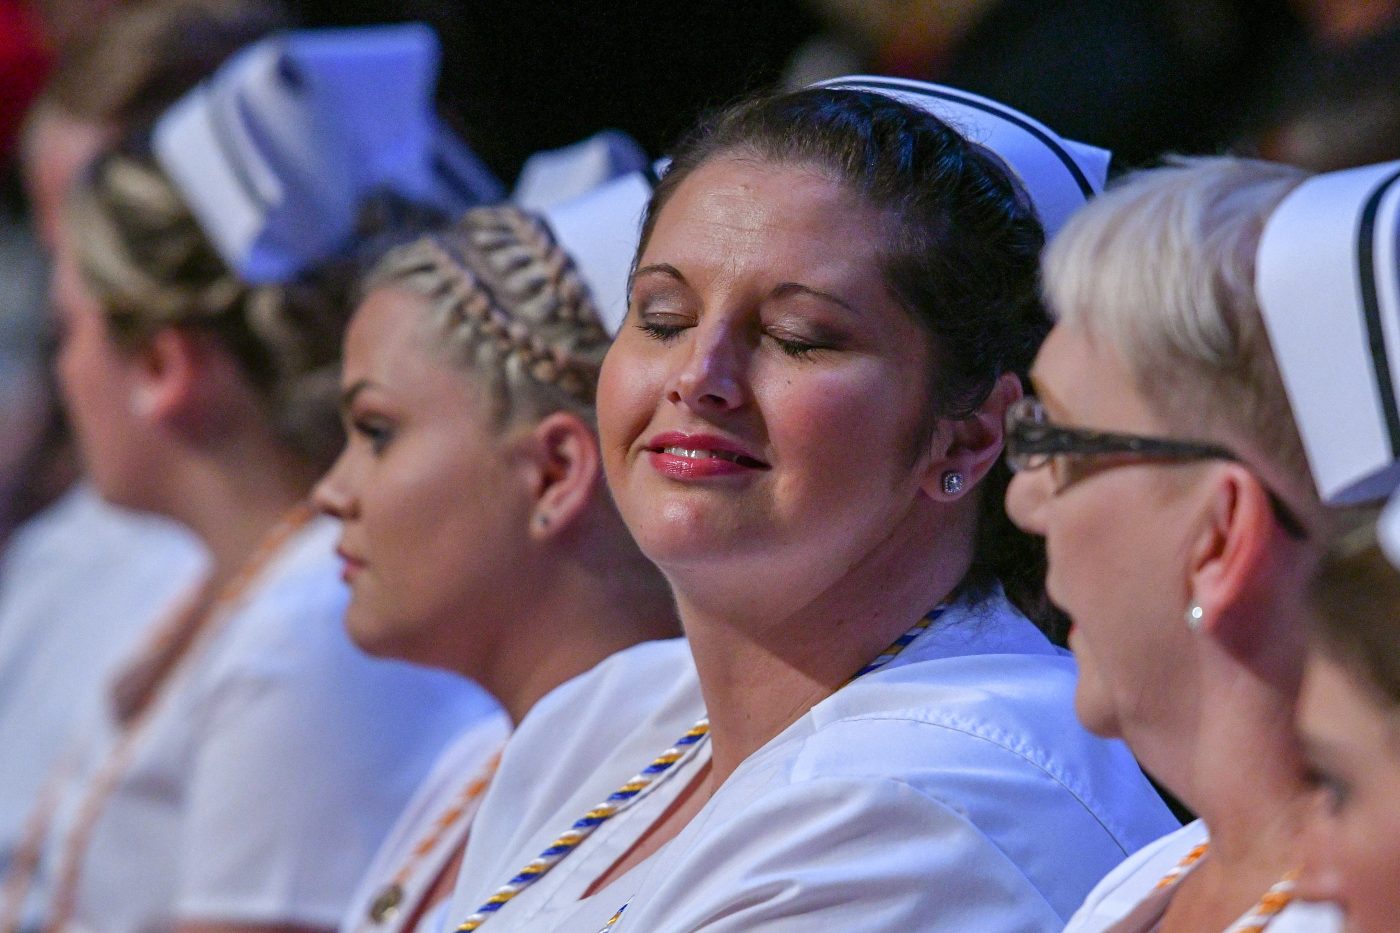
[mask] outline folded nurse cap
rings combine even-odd
[[[371,194],[386,192],[454,214],[500,197],[500,185],[470,151],[439,122],[432,105],[440,51],[434,33],[421,23],[349,29],[293,31],[272,36],[243,50],[161,116],[153,135],[154,154],[229,267],[250,283],[282,282],[343,249],[351,240],[361,204]]]
[[[1397,266],[1397,234],[1400,230],[1400,161],[1314,176],[1291,192],[1272,213],[1263,231],[1256,262],[1256,294],[1320,497],[1328,505],[1349,505],[1386,497],[1400,481],[1400,411],[1397,405],[1400,371],[1400,270]]]
[[[540,212],[561,246],[572,258],[591,293],[603,324],[610,335],[616,335],[626,314],[628,281],[639,240],[642,217],[652,193],[651,174],[639,171],[620,177],[570,201],[547,208]]]
[[[931,113],[960,132],[964,137],[995,153],[1018,179],[1032,201],[1048,237],[1053,236],[1075,210],[1104,188],[1111,152],[1063,138],[1044,125],[1014,109],[978,95],[926,82],[874,76],[851,76],[824,81],[814,86],[862,90],[882,94]]]
[[[536,211],[577,198],[618,177],[647,169],[648,159],[642,147],[627,134],[618,130],[604,130],[580,142],[562,148],[538,152],[526,159],[510,199],[525,211]]]

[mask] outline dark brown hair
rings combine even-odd
[[[1030,202],[998,158],[930,114],[882,95],[856,90],[810,89],[743,101],[705,122],[682,141],[654,194],[643,223],[639,257],[663,208],[682,182],[701,165],[717,157],[736,155],[773,163],[806,166],[829,175],[891,220],[883,255],[884,276],[892,295],[931,338],[930,427],[938,418],[966,418],[983,403],[1002,374],[1014,373],[1023,379],[1051,323],[1038,297],[1038,259],[1046,237]],[[1002,506],[1010,472],[1000,460],[981,485],[981,510],[973,565],[964,586],[985,593],[999,581],[1016,604],[1056,639],[1062,634],[1062,619],[1044,597],[1044,543],[1015,529]]]

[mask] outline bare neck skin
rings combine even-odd
[[[477,680],[501,702],[513,722],[519,723],[538,700],[561,684],[589,670],[614,653],[646,641],[677,637],[680,632],[669,590],[655,568],[636,551],[630,540],[610,531],[623,532],[619,526],[597,534],[596,527],[544,543],[528,578],[530,583],[511,598],[510,617],[494,628],[510,634],[500,639],[486,658],[457,668]]]
[[[1162,778],[1205,823],[1211,832],[1209,856],[1181,882],[1162,923],[1164,932],[1225,928],[1247,910],[1275,883],[1299,864],[1302,825],[1312,799],[1292,720],[1298,689],[1298,665],[1286,657],[1266,660],[1256,666],[1246,665],[1212,645],[1203,650],[1201,696],[1191,746],[1179,757],[1179,771],[1163,771]],[[1278,632],[1279,655],[1302,653],[1289,645],[1295,640],[1283,630]],[[1284,607],[1269,607],[1283,617]]]
[[[189,449],[178,455],[168,472],[166,502],[157,510],[187,526],[204,543],[209,555],[208,592],[218,594],[246,564],[269,533],[292,508],[305,499],[317,472],[262,430],[250,430],[210,448]]]

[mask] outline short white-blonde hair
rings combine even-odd
[[[1274,466],[1270,472],[1299,494],[1316,498],[1305,454],[1267,336],[1254,288],[1255,257],[1263,227],[1276,205],[1310,173],[1292,166],[1230,157],[1178,159],[1164,166],[1131,174],[1075,215],[1047,249],[1044,259],[1044,290],[1056,319],[1107,343],[1123,358],[1147,402],[1185,437],[1215,440]]]

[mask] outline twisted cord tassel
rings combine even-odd
[[[600,826],[629,807],[640,793],[664,775],[686,754],[687,750],[704,739],[709,731],[708,719],[701,719],[669,748],[600,804],[590,810],[517,874],[493,894],[457,928],[458,933],[474,931],[522,890],[541,877],[585,840]]]

